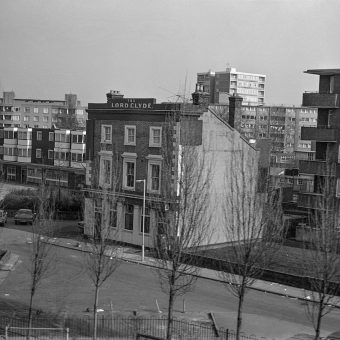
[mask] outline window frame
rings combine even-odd
[[[53,160],[54,158],[54,150],[49,149],[48,152],[48,159],[52,160],[51,159]]]
[[[101,143],[112,144],[112,125],[103,124],[102,126],[101,124]],[[110,134],[110,139],[106,139],[106,138],[108,135],[108,134],[105,130],[107,127],[110,131],[109,136]]]
[[[112,181],[112,158],[107,156],[101,156],[100,159],[100,165],[99,182],[100,186],[106,188],[111,187]],[[110,165],[108,177],[105,170],[105,162],[109,162]],[[108,182],[106,181],[107,177],[109,180]]]
[[[41,148],[37,148],[36,151],[35,155],[36,157],[34,158],[38,159],[41,159],[42,157],[42,149]]]
[[[134,205],[130,204],[126,204],[124,210],[124,230],[132,232],[133,230],[134,224],[133,226],[134,214]],[[132,212],[130,212],[128,211],[128,207],[132,207]],[[129,221],[127,219],[127,217],[129,217]],[[127,221],[128,223],[129,222],[129,225],[127,225]]]
[[[134,125],[125,125],[124,130],[124,145],[128,145],[135,146],[136,144],[136,126]],[[130,142],[129,137],[132,137],[129,134],[129,130],[130,130],[134,131],[133,136],[133,141],[131,141]]]
[[[123,159],[123,174],[122,189],[131,191],[135,191],[136,181],[136,161],[137,155],[134,153],[125,153],[122,155]],[[128,186],[128,172],[127,174],[128,167],[128,163],[130,163],[134,164],[133,182],[133,186]]]
[[[42,131],[36,131],[36,135],[37,141],[42,141],[42,134],[43,136]]]
[[[144,230],[144,234],[150,234],[151,210],[149,207],[145,206],[145,221]],[[143,206],[140,206],[140,233],[143,233]]]
[[[149,147],[161,147],[162,145],[162,127],[158,126],[150,126],[149,131]],[[159,131],[160,134],[159,139],[159,143],[155,143],[154,138],[155,138],[154,133],[154,131]]]

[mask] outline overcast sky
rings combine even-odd
[[[266,104],[301,104],[303,91],[317,91],[318,77],[302,73],[305,69],[318,68],[340,68],[340,0],[0,0],[0,91],[14,90],[17,98],[63,99],[65,93],[76,93],[83,104],[106,101],[105,93],[110,89],[119,90],[127,97],[153,97],[160,101],[175,101],[175,94],[191,93],[194,89],[197,72],[214,71],[223,71],[229,64],[239,71],[266,74]]]

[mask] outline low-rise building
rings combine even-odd
[[[85,181],[85,146],[86,148],[85,139],[86,133],[83,129],[74,131],[63,129],[27,128],[11,127],[0,128],[0,172],[2,181],[14,182],[24,184],[39,184],[43,182],[52,185],[56,185],[76,189],[80,189],[83,185]]]
[[[23,98],[25,99],[16,98],[14,91],[7,92],[3,92],[3,96],[0,100],[0,127],[42,128],[55,128],[76,129],[85,128],[86,122],[86,107],[81,105],[81,103],[77,98],[77,94],[65,94],[64,100],[39,99]]]

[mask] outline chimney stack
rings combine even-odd
[[[111,91],[106,94],[107,98],[107,103],[112,103],[114,99],[122,98],[125,96],[119,92],[121,91],[113,90],[109,90]]]
[[[229,114],[228,121],[229,125],[239,131],[240,131],[240,127],[242,112],[242,104],[243,98],[240,96],[234,94],[234,95],[229,97]]]

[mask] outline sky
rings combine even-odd
[[[269,105],[301,105],[303,91],[318,91],[318,76],[305,74],[304,70],[318,68],[340,68],[340,0],[334,0],[23,0],[0,0],[0,92],[14,90],[17,98],[63,99],[65,93],[76,93],[83,104],[106,101],[106,93],[110,90],[119,90],[127,97],[142,97],[155,98],[159,101],[177,101],[176,95],[189,97],[194,90],[197,72],[222,71],[229,65],[240,71],[267,75],[265,101]]]

